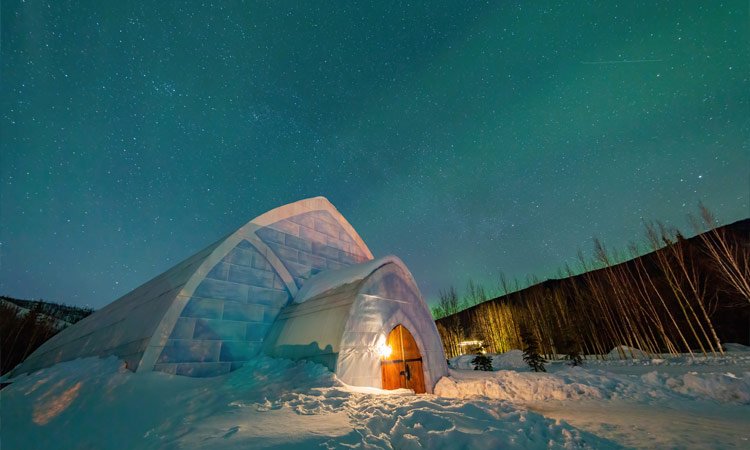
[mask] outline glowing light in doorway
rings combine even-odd
[[[392,348],[388,345],[386,343],[386,339],[385,337],[381,335],[381,336],[378,343],[377,350],[379,355],[383,358],[388,358],[392,353]]]

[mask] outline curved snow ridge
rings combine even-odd
[[[676,376],[672,376],[655,371],[641,375],[641,380],[648,385],[696,398],[712,400],[723,403],[729,403],[750,404],[750,372],[745,372],[737,375],[731,372],[718,373],[714,372],[706,373],[690,372]]]
[[[696,399],[727,403],[750,404],[750,372],[737,373],[725,372],[690,372],[682,374],[669,374],[665,372],[652,371],[642,375],[623,375],[596,369],[568,368],[552,373],[501,371],[492,373],[451,371],[451,376],[442,378],[435,387],[435,393],[440,396],[454,398],[484,397],[525,404],[533,402],[554,400],[623,399],[634,401],[646,401],[687,396]]]
[[[481,378],[457,379],[450,377],[444,377],[437,384],[435,388],[435,395],[452,398],[483,397],[525,403],[534,401],[557,400],[602,399],[610,396],[598,387],[565,379],[553,374],[539,373],[521,373],[510,371],[498,371],[491,377],[486,376]]]

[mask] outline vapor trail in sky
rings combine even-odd
[[[597,61],[582,61],[582,64],[596,65],[609,64],[637,63],[658,62],[662,62],[662,59],[639,59],[637,60],[619,60]]]

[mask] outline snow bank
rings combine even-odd
[[[453,372],[451,377],[445,377],[439,381],[435,388],[436,395],[454,398],[465,398],[478,396],[514,402],[524,402],[556,400],[576,400],[584,398],[595,399],[604,398],[603,394],[598,387],[584,383],[574,382],[553,374],[525,372],[521,373],[510,371],[501,371],[496,373],[491,377],[470,377]]]
[[[688,355],[667,356],[663,359],[653,359],[639,349],[622,346],[613,349],[607,356],[608,360],[588,360],[583,367],[573,368],[562,362],[550,362],[547,367],[550,373],[532,373],[523,360],[523,353],[519,350],[513,350],[503,354],[491,355],[494,372],[490,373],[473,370],[474,366],[471,362],[476,355],[463,355],[450,360],[451,376],[441,379],[435,387],[435,394],[450,398],[465,398],[482,397],[522,404],[547,401],[626,399],[630,401],[647,401],[683,397],[727,403],[750,404],[750,347],[738,344],[725,344],[726,349],[735,354],[722,357],[692,357]]]
[[[722,345],[726,352],[737,352],[739,353],[750,352],[750,347],[741,344],[735,343],[724,343]]]
[[[552,373],[501,371],[495,373],[451,371],[451,376],[442,378],[435,387],[436,395],[452,398],[484,397],[524,404],[535,402],[573,400],[605,400],[624,399],[630,401],[646,402],[656,399],[667,399],[685,396],[695,399],[715,401],[725,403],[750,404],[750,372],[707,372],[669,373],[658,371],[651,371],[643,375],[625,374],[616,374],[606,370],[564,367]]]
[[[461,355],[453,358],[449,360],[449,367],[452,368],[466,370],[474,370],[474,365],[470,362],[478,355],[470,354],[468,355]]]
[[[639,349],[622,345],[612,349],[607,355],[607,359],[611,360],[626,359],[647,359],[652,358],[647,353]]]
[[[641,380],[648,386],[671,390],[678,393],[694,397],[709,399],[725,403],[731,403],[750,404],[750,372],[737,375],[731,372],[721,373],[705,373],[691,372],[676,376],[671,376],[655,371],[642,375]]]

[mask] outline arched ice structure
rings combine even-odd
[[[13,370],[12,376],[80,357],[116,355],[125,361],[130,369],[138,372],[154,370],[189,376],[215,376],[231,371],[263,350],[274,356],[311,359],[326,365],[348,384],[379,387],[379,368],[375,348],[381,335],[400,322],[410,329],[423,352],[428,391],[447,370],[441,344],[432,318],[409,271],[398,258],[388,257],[376,260],[355,230],[326,198],[316,197],[279,207],[254,219],[239,229],[50,339]],[[324,333],[314,334],[321,320],[331,324]]]

